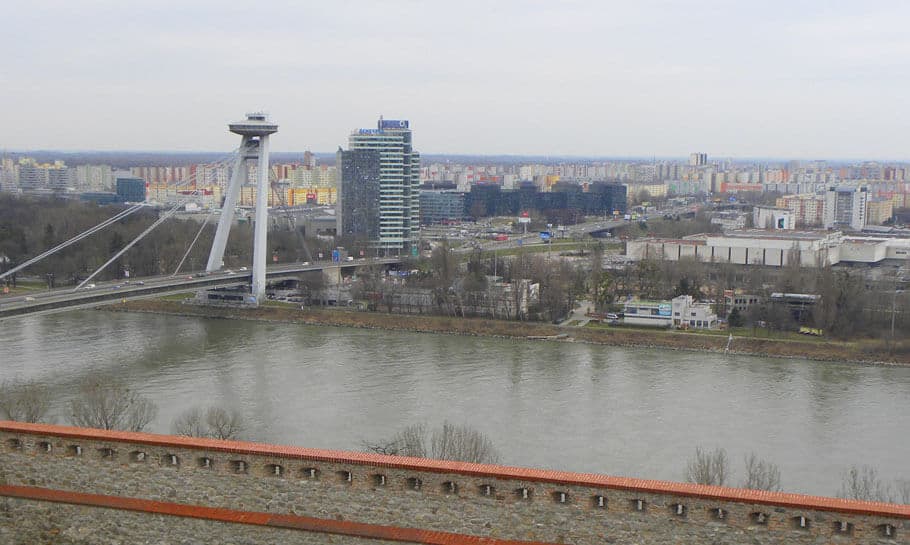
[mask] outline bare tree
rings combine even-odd
[[[758,458],[756,454],[753,452],[746,456],[744,460],[745,464],[746,478],[741,487],[756,490],[781,491],[781,486],[780,471],[777,465]]]
[[[236,439],[243,431],[245,427],[241,413],[235,409],[230,410],[220,407],[211,407],[206,411],[205,418],[206,425],[208,426],[210,437],[218,439]]]
[[[445,421],[441,427],[432,431],[430,442],[430,450],[432,458],[447,460],[453,460],[493,464],[499,462],[499,456],[492,441],[483,433],[466,425],[456,425]]]
[[[860,467],[853,465],[843,476],[842,486],[838,496],[842,498],[869,501],[875,501],[892,503],[894,499],[890,487],[880,479],[876,469],[870,466],[864,465]]]
[[[396,434],[391,440],[378,443],[365,443],[365,447],[370,451],[384,454],[419,457],[428,457],[437,459],[481,463],[498,463],[500,458],[492,441],[483,433],[466,425],[456,425],[445,421],[440,427],[429,432],[424,424],[415,424],[408,426]]]
[[[4,382],[0,388],[0,417],[9,420],[34,423],[51,421],[48,416],[50,409],[50,393],[45,386],[33,381],[20,384],[15,384],[11,382]]]
[[[180,414],[173,422],[172,429],[175,434],[196,437],[203,437],[219,439],[239,439],[245,427],[242,414],[235,409],[227,409],[217,406],[212,406],[204,410],[200,407],[193,407]]]
[[[910,479],[899,479],[895,481],[896,494],[895,501],[899,501],[901,503],[910,505]]]
[[[95,428],[110,430],[141,431],[157,416],[157,407],[148,399],[129,389],[121,383],[114,381],[107,383],[89,381],[82,384],[70,405],[71,410],[70,421],[75,426]]]
[[[729,476],[729,460],[725,449],[717,447],[712,451],[704,450],[700,447],[696,447],[695,455],[690,459],[687,465],[686,476],[687,481],[693,483],[709,485],[723,486],[727,483]]]
[[[180,435],[192,437],[208,437],[208,431],[204,421],[204,415],[202,409],[198,407],[192,407],[178,415],[172,423],[172,432],[176,435]]]
[[[364,445],[367,450],[381,454],[405,456],[418,457],[427,457],[426,441],[427,433],[425,424],[413,424],[404,428],[389,440],[383,441],[377,443],[365,442]]]

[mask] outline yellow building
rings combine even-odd
[[[891,219],[893,215],[893,201],[884,199],[876,199],[867,201],[866,222],[867,224],[880,225]]]
[[[337,190],[333,187],[289,188],[281,188],[282,194],[276,194],[270,186],[268,196],[268,205],[273,207],[282,205],[297,206],[315,202],[320,205],[334,205],[337,200]],[[256,206],[256,186],[242,186],[239,202],[240,206]]]
[[[638,195],[643,191],[647,191],[651,199],[652,198],[663,198],[667,196],[668,188],[668,184],[664,183],[630,183],[624,184],[627,189],[627,195],[630,201],[636,200]]]

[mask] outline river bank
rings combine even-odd
[[[318,325],[511,338],[568,342],[583,342],[615,346],[717,352],[724,352],[728,342],[727,336],[663,330],[636,330],[620,328],[568,327],[543,323],[421,315],[406,315],[336,309],[300,308],[288,306],[269,306],[254,308],[211,307],[186,304],[178,300],[137,300],[101,307],[109,311],[139,312],[222,319],[234,319]],[[734,354],[789,358],[804,358],[823,361],[844,361],[873,364],[910,366],[910,354],[896,353],[891,355],[880,345],[868,345],[856,343],[746,337],[736,336],[728,352]]]

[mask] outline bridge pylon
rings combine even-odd
[[[229,130],[233,133],[241,135],[241,144],[225,198],[215,236],[206,268],[209,273],[223,268],[223,257],[241,187],[248,177],[249,165],[253,160],[257,162],[257,184],[251,293],[257,303],[265,299],[267,244],[269,173],[270,169],[269,156],[269,135],[277,133],[278,125],[267,120],[266,114],[260,113],[249,113],[244,120],[229,124]]]

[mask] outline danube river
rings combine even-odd
[[[734,485],[743,477],[742,457],[750,451],[779,465],[785,490],[826,495],[837,494],[843,472],[852,464],[871,464],[887,481],[910,478],[910,368],[900,368],[549,342],[498,339],[92,311],[83,311],[0,322],[0,380],[36,380],[51,387],[58,423],[66,423],[67,403],[81,381],[116,378],[155,401],[160,411],[150,431],[167,433],[176,414],[199,403],[239,407],[246,417],[249,439],[302,446],[360,450],[365,441],[384,439],[409,423],[439,424],[445,420],[472,425],[492,437],[505,464],[683,481],[686,462],[697,446],[726,448],[732,461]]]

